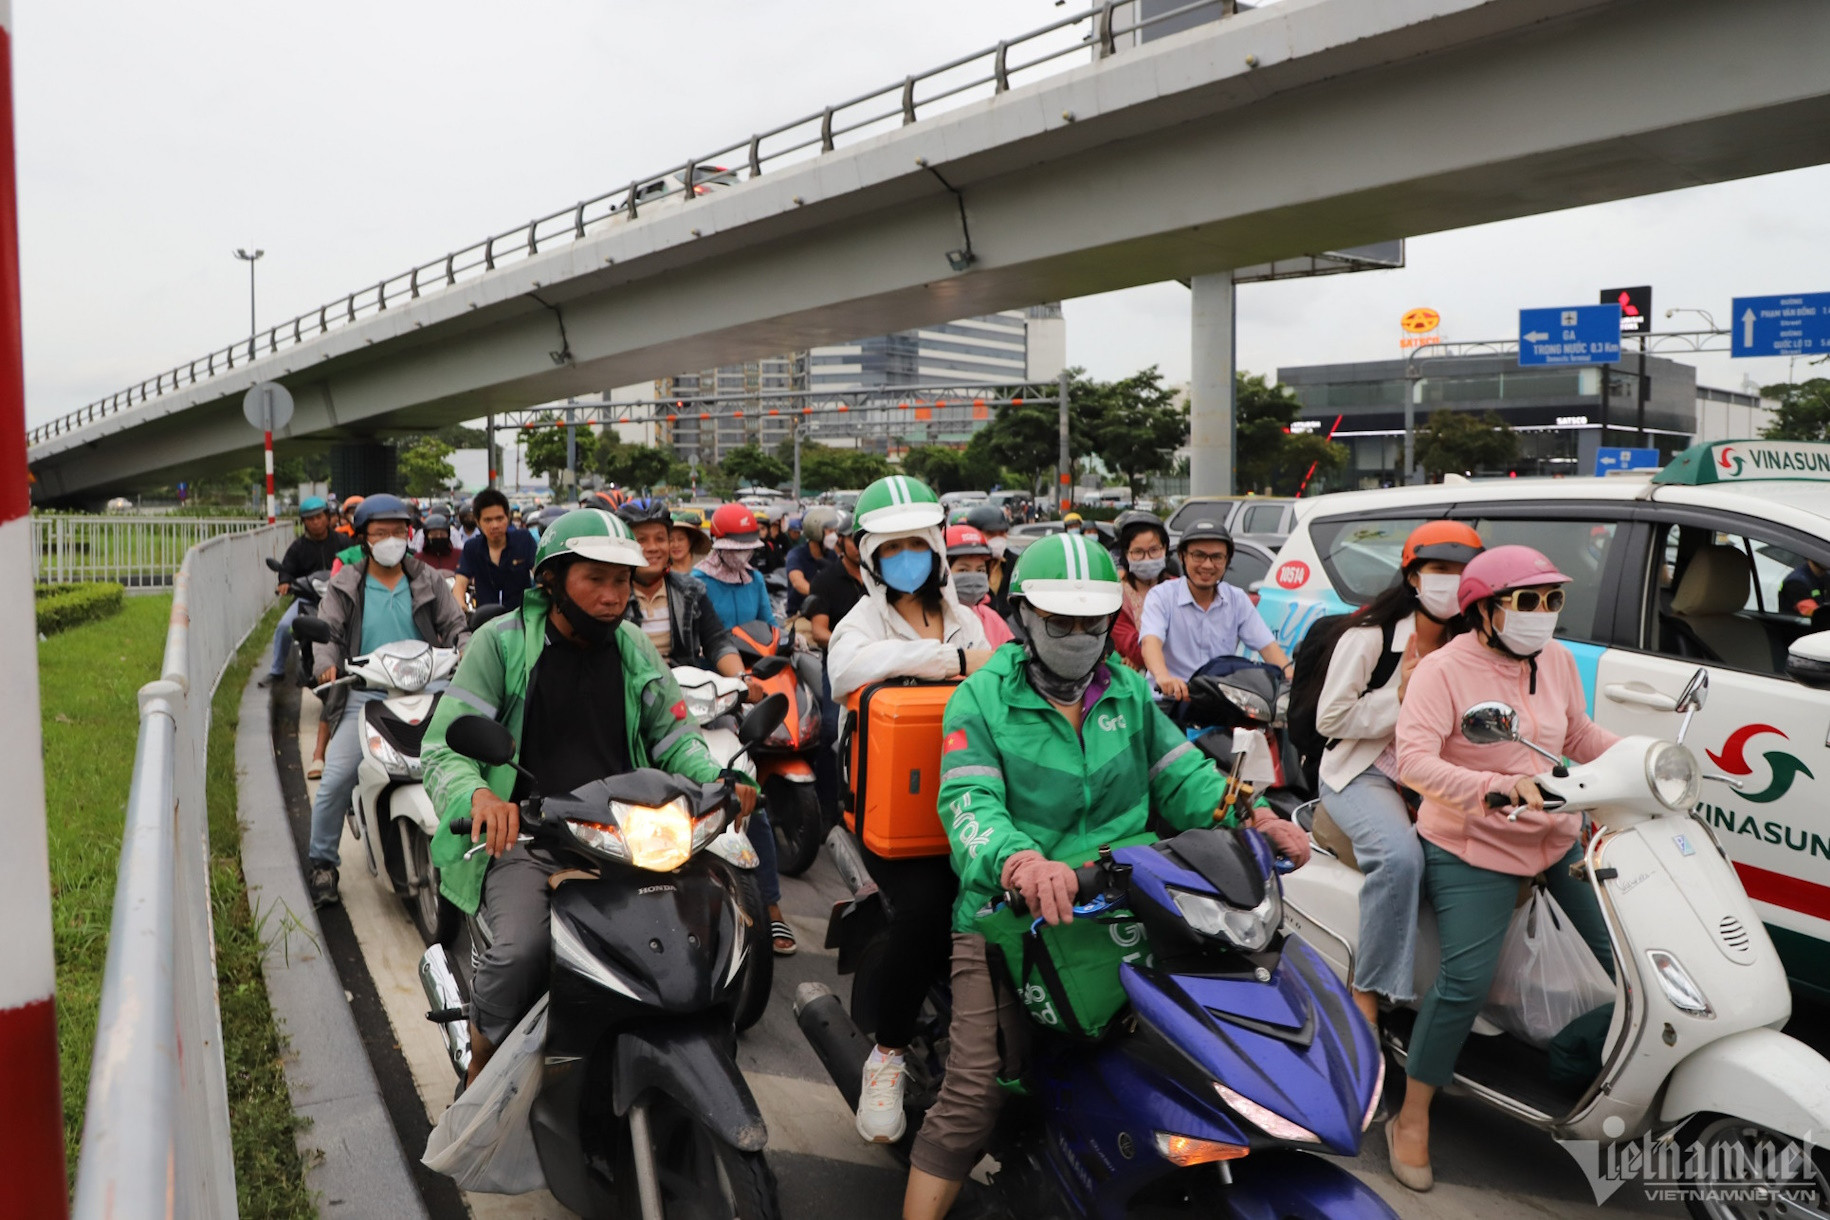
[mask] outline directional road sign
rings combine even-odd
[[[1656,448],[1620,447],[1600,447],[1597,452],[1594,473],[1599,476],[1627,470],[1651,470],[1660,468],[1659,452]]]
[[[1591,365],[1617,363],[1620,357],[1621,307],[1612,303],[1592,305],[1520,310],[1518,363],[1522,366],[1539,365]]]
[[[1734,298],[1730,326],[1733,357],[1744,357],[1830,353],[1830,293]]]

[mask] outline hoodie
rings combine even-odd
[[[859,551],[866,594],[833,630],[826,658],[832,699],[840,704],[855,690],[872,683],[898,677],[941,680],[963,676],[962,650],[989,648],[984,628],[971,609],[961,606],[942,562],[941,611],[946,624],[942,641],[923,638],[888,604],[888,591],[875,574],[875,554],[884,542],[901,537],[919,537],[927,541],[935,553],[944,557],[945,546],[943,530],[937,526],[920,530],[866,535]]]

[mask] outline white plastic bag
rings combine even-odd
[[[462,1190],[518,1195],[547,1187],[536,1153],[529,1117],[541,1081],[548,998],[543,994],[482,1070],[475,1082],[449,1107],[430,1135],[422,1162],[436,1172],[451,1177]]]
[[[1539,1048],[1545,1047],[1572,1021],[1615,999],[1615,986],[1575,926],[1543,885],[1535,885],[1530,900],[1514,911],[1482,1015],[1502,1029]]]

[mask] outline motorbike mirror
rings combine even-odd
[[[1495,744],[1518,740],[1517,713],[1511,706],[1499,701],[1486,701],[1468,708],[1462,715],[1461,730],[1464,738],[1476,744]]]
[[[1709,683],[1706,668],[1698,667],[1693,673],[1677,699],[1675,710],[1686,713],[1701,709],[1706,705]]]
[[[294,619],[292,629],[295,639],[316,643],[331,643],[335,636],[332,629],[323,619],[313,616],[301,616]]]
[[[282,571],[282,566],[280,562],[277,558],[267,557],[264,562],[268,568],[276,573]]]
[[[509,606],[499,603],[481,605],[470,612],[467,621],[468,628],[473,632],[489,621],[509,612]]]
[[[491,719],[478,715],[466,715],[452,721],[446,731],[446,744],[460,754],[480,762],[495,766],[507,765],[514,760],[514,741],[506,727]]]
[[[745,716],[738,730],[739,741],[745,750],[751,749],[762,742],[784,722],[788,711],[789,701],[785,694],[777,692],[767,696]]]
[[[751,667],[752,672],[757,678],[766,679],[774,677],[784,669],[789,663],[787,658],[778,654],[759,658]]]

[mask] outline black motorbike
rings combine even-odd
[[[559,1201],[583,1216],[775,1220],[780,1214],[774,1177],[764,1156],[767,1128],[736,1062],[734,1017],[753,944],[737,878],[757,860],[742,833],[729,833],[737,773],[728,769],[718,782],[702,785],[646,767],[594,781],[564,794],[521,801],[522,841],[577,860],[551,897],[552,956],[543,1073],[529,1121],[546,1184]],[[442,945],[434,945],[422,959],[421,979],[460,1079],[470,1062],[465,989]],[[478,715],[453,720],[445,737],[452,750],[492,766],[513,763],[514,744],[504,726]],[[746,750],[767,737],[781,723],[787,700],[772,695],[748,713],[737,734]],[[468,920],[473,947],[491,943],[486,906]],[[455,819],[451,832],[468,836],[470,819]],[[522,771],[523,780],[537,793],[537,778]]]
[[[289,581],[289,591],[298,603],[297,618],[316,617],[324,593],[332,574],[326,568]],[[309,686],[316,682],[315,671],[311,663],[311,642],[297,634],[295,629],[294,636],[301,649],[299,679],[300,685]],[[265,561],[267,567],[276,574],[284,572],[280,560],[268,556]]]

